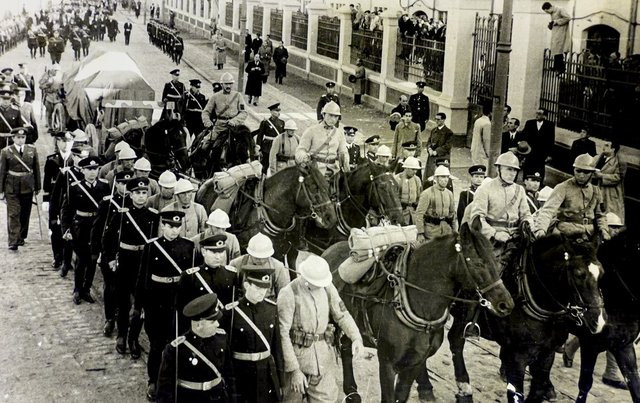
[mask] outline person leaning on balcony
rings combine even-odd
[[[548,2],[542,4],[542,10],[551,15],[551,20],[548,25],[548,28],[552,31],[550,47],[550,52],[554,59],[553,69],[558,73],[564,73],[565,69],[564,57],[564,53],[569,52],[570,48],[569,23],[571,20],[571,16],[562,8],[555,6]]]

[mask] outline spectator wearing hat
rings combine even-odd
[[[540,173],[536,172],[532,172],[524,175],[524,184],[526,199],[532,214],[533,214],[540,208],[540,204],[538,200],[538,192],[540,188],[541,182],[541,177]]]
[[[399,99],[399,104],[391,110],[391,113],[389,123],[391,130],[395,131],[396,127],[403,117],[407,112],[411,112],[411,108],[409,105],[408,99],[406,95],[401,95]]]
[[[8,248],[14,251],[24,244],[27,237],[33,196],[38,194],[41,188],[40,169],[37,151],[34,146],[25,144],[26,140],[26,130],[22,128],[16,128],[11,131],[13,143],[0,151],[0,200],[6,198],[7,216]]]
[[[372,135],[366,139],[364,143],[365,145],[365,155],[369,160],[371,162],[375,162],[376,156],[377,151],[380,145],[380,135]]]
[[[351,170],[355,170],[360,163],[362,159],[361,155],[360,146],[354,142],[358,129],[354,127],[348,126],[344,127],[345,136],[347,151],[349,155],[349,162]]]
[[[155,209],[161,211],[167,206],[175,201],[175,188],[177,181],[176,175],[169,171],[165,171],[160,176],[158,180],[159,189],[159,193],[156,194],[149,197],[147,201],[147,206]]]
[[[148,193],[149,197],[159,193],[160,189],[158,182],[156,180],[149,177],[152,169],[150,162],[146,158],[142,157],[135,161],[133,168],[134,173],[136,178],[146,178],[149,182],[148,188]]]
[[[366,72],[363,61],[359,58],[356,63],[356,68],[353,77],[354,106],[362,105],[362,96],[366,91]]]
[[[131,148],[129,144],[126,141],[122,140],[114,144],[112,143],[109,148],[105,153],[105,158],[109,158],[110,150],[114,150],[112,156],[115,156],[115,159],[103,165],[100,169],[99,174],[99,178],[106,178],[107,174],[114,169],[120,164],[119,159],[119,155],[122,150],[126,148]]]
[[[273,58],[275,65],[275,80],[276,84],[283,84],[283,78],[286,77],[286,68],[288,61],[289,55],[288,51],[285,47],[283,41],[280,41],[278,47],[274,49],[273,54]]]
[[[354,320],[347,310],[332,282],[332,277],[329,265],[325,259],[312,254],[298,264],[299,276],[283,289],[277,301],[280,336],[282,346],[285,372],[283,381],[284,401],[298,401],[306,396],[309,401],[320,402],[335,402],[338,398],[338,389],[335,378],[335,361],[332,344],[334,329],[329,324],[330,320],[338,326],[352,342],[352,355],[357,359],[363,352],[362,338]]]
[[[270,35],[267,35],[267,37],[264,41],[258,52],[260,56],[260,60],[264,67],[264,71],[262,77],[262,83],[266,85],[268,77],[269,76],[273,52],[273,45],[270,39]]]
[[[271,239],[262,233],[258,233],[250,239],[247,248],[247,253],[230,261],[230,265],[236,268],[242,277],[242,268],[248,265],[260,266],[260,267],[273,269],[274,273],[272,277],[270,289],[265,297],[275,300],[278,296],[280,291],[291,281],[289,272],[283,263],[273,257],[274,251]]]
[[[401,204],[403,211],[404,225],[416,224],[415,210],[417,206],[419,198],[422,192],[422,182],[416,174],[421,168],[419,160],[415,157],[407,156],[402,163],[403,172],[396,174],[395,178],[399,186],[398,191]]]
[[[119,152],[118,157],[118,163],[114,169],[107,173],[105,177],[110,187],[113,187],[114,179],[116,173],[123,171],[133,171],[133,170],[137,156],[135,152],[132,148],[127,148],[125,147]]]
[[[162,352],[167,343],[175,336],[175,308],[177,293],[179,288],[180,274],[192,266],[193,250],[193,242],[180,236],[185,216],[184,211],[172,210],[160,211],[160,221],[161,236],[146,244],[143,250],[138,277],[135,290],[134,307],[131,319],[138,320],[143,309],[145,314],[144,327],[149,339],[149,347],[147,365],[148,385],[146,398],[155,402],[156,388],[162,357]]]
[[[223,36],[221,31],[219,31],[216,36],[214,42],[215,54],[214,59],[214,63],[217,67],[218,70],[222,70],[224,65],[226,62],[226,43]]]
[[[115,276],[117,303],[118,308],[117,325],[118,331],[116,345],[116,351],[120,354],[126,354],[126,340],[132,359],[140,358],[141,351],[138,339],[142,326],[141,318],[130,318],[131,302],[135,292],[135,288],[143,250],[148,240],[158,233],[159,221],[158,211],[146,207],[149,188],[149,178],[137,178],[132,176],[126,183],[126,189],[129,195],[126,201],[127,211],[121,209],[110,217],[102,239],[102,257]]]
[[[285,122],[280,117],[280,103],[276,103],[269,106],[270,117],[261,122],[257,132],[256,140],[256,144],[259,148],[260,161],[263,168],[263,173],[266,173],[270,163],[270,153],[274,140],[284,134],[285,130],[284,128]]]
[[[470,185],[469,189],[463,190],[460,192],[457,210],[457,214],[458,224],[461,225],[465,210],[469,204],[473,201],[476,190],[482,183],[486,177],[487,171],[486,166],[482,165],[473,165],[468,170],[470,177]]]
[[[180,73],[180,69],[174,69],[170,71],[170,81],[164,84],[161,100],[164,104],[163,115],[169,108],[171,102],[173,105],[173,111],[182,114],[182,105],[184,100],[185,88],[184,84],[179,79]]]
[[[477,165],[482,165],[487,166],[488,162],[490,148],[491,134],[491,121],[489,116],[491,112],[491,105],[488,103],[482,106],[482,115],[474,121],[471,143],[470,150],[471,148],[471,156],[472,164]]]
[[[248,103],[258,107],[259,98],[262,94],[263,77],[267,69],[261,59],[260,53],[256,52],[253,60],[249,62],[245,68],[245,72],[247,73],[247,80],[245,88],[245,93],[248,97]]]
[[[393,158],[399,158],[402,153],[402,146],[404,143],[411,142],[416,145],[415,157],[419,157],[421,152],[422,144],[420,137],[421,130],[419,124],[412,122],[412,111],[407,111],[402,117],[399,123],[395,126],[393,152]]]
[[[417,227],[419,236],[427,241],[431,240],[437,237],[448,235],[457,230],[458,224],[456,217],[456,212],[453,194],[450,190],[446,188],[447,184],[450,179],[450,174],[449,169],[445,166],[441,165],[434,171],[434,185],[421,192],[415,212],[415,223]]]
[[[227,332],[234,336],[230,339],[231,363],[233,375],[231,388],[233,401],[250,402],[278,402],[282,401],[280,372],[283,366],[282,351],[280,340],[278,314],[276,303],[265,298],[266,294],[269,290],[273,273],[273,269],[249,265],[243,268],[244,278],[242,284],[244,295],[239,301],[233,304],[234,308],[226,310],[222,323]]]
[[[227,261],[234,259],[241,255],[240,245],[236,235],[228,232],[226,230],[231,227],[229,217],[226,212],[220,209],[216,209],[210,213],[206,223],[206,229],[191,239],[194,243],[196,252],[196,260],[199,260],[200,254],[200,242],[205,239],[213,235],[223,235],[226,237],[225,241],[225,245],[227,253]]]
[[[200,92],[201,85],[201,81],[197,79],[189,80],[190,86],[189,90],[185,95],[185,103],[184,120],[186,128],[192,136],[198,136],[204,129],[204,124],[202,120],[202,112],[207,104],[208,100],[205,95]]]
[[[83,179],[71,183],[68,192],[62,203],[61,212],[61,223],[63,235],[63,239],[70,240],[77,258],[77,263],[74,273],[74,287],[73,300],[76,305],[80,304],[81,300],[91,303],[96,302],[89,293],[92,285],[97,261],[97,255],[92,255],[91,246],[91,233],[99,205],[99,201],[110,194],[110,188],[105,180],[97,178],[100,162],[97,157],[90,156],[80,161],[78,166],[82,169]]]
[[[195,189],[190,181],[181,178],[176,183],[174,191],[176,201],[164,207],[162,211],[169,211],[174,210],[183,211],[185,215],[180,235],[189,239],[204,231],[207,218],[206,210],[202,205],[193,201]]]
[[[335,102],[340,107],[340,103],[339,96],[335,92],[335,82],[330,81],[325,84],[326,89],[326,93],[321,96],[318,102],[316,109],[317,115],[317,119],[319,122],[323,120],[323,110],[326,104],[330,102]]]
[[[575,160],[578,156],[585,153],[590,155],[594,157],[597,155],[595,142],[591,140],[589,130],[591,129],[587,126],[584,126],[580,131],[579,137],[572,142],[570,152],[570,156],[571,160]]]
[[[423,93],[426,83],[422,81],[418,81],[416,84],[417,92],[409,97],[409,105],[411,109],[412,113],[412,121],[420,125],[420,130],[424,131],[426,127],[426,122],[429,120],[430,110],[429,98]]]
[[[269,161],[269,168],[272,175],[286,167],[295,166],[295,151],[299,144],[299,139],[296,134],[297,126],[294,120],[289,119],[284,123],[284,133],[277,135],[270,146]]]
[[[160,349],[161,363],[159,370],[157,392],[153,394],[154,400],[159,403],[182,402],[224,402],[231,401],[227,388],[230,382],[229,353],[227,344],[229,335],[219,326],[223,313],[217,295],[213,293],[198,297],[185,306],[181,313],[190,321],[190,330],[164,346]]]
[[[523,133],[518,131],[520,124],[520,120],[516,118],[509,118],[506,125],[508,130],[502,133],[501,148],[501,153],[511,151],[515,153],[517,148],[518,142],[526,140]]]
[[[436,127],[431,130],[430,136],[427,142],[427,152],[428,156],[425,168],[425,177],[431,176],[436,168],[436,160],[439,158],[444,158],[450,160],[451,143],[453,136],[453,132],[445,125],[446,117],[445,113],[440,112],[435,115]]]
[[[599,169],[594,172],[594,181],[600,188],[604,204],[604,211],[614,213],[623,223],[625,222],[624,189],[624,183],[627,167],[626,163],[619,157],[620,145],[617,141],[605,141],[603,145],[603,152],[597,157],[595,167]]]
[[[11,144],[11,133],[14,128],[19,128],[23,126],[20,110],[16,106],[12,104],[12,92],[9,85],[2,85],[0,88],[0,149],[6,147]]]

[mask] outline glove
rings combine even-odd
[[[548,24],[548,29],[551,30],[553,29],[554,23],[555,22],[551,21]]]
[[[508,241],[510,237],[508,233],[507,232],[499,231],[501,232],[496,232],[495,236],[494,234],[494,239],[499,242],[504,243]]]
[[[603,241],[609,241],[611,238],[611,236],[609,232],[605,230],[601,230],[603,231],[600,231],[601,235]]]
[[[43,212],[48,212],[49,210],[49,202],[43,202],[42,204],[42,208]]]
[[[63,235],[62,238],[67,241],[71,241],[73,239],[72,235],[68,229]]]
[[[116,260],[113,260],[108,262],[109,269],[114,272],[115,272],[117,267],[117,263]]]

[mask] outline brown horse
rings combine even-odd
[[[402,247],[391,247],[381,260],[360,283],[352,285],[344,283],[338,274],[334,275],[334,282],[349,310],[353,314],[368,345],[378,349],[379,368],[382,402],[406,402],[413,382],[425,366],[426,360],[438,350],[442,343],[444,335],[444,325],[448,317],[451,304],[461,290],[469,290],[476,294],[474,302],[487,307],[496,314],[502,316],[509,314],[513,306],[513,300],[499,278],[496,261],[489,243],[476,229],[464,224],[459,234],[448,235],[404,252]],[[346,337],[342,337],[340,347],[343,364],[343,389],[351,401],[359,401],[352,365],[351,347]],[[348,242],[340,242],[327,249],[323,255],[334,271],[349,255]],[[395,375],[399,377],[394,385]],[[365,294],[363,287],[369,289]]]

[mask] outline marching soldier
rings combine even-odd
[[[420,169],[420,165],[419,160],[415,157],[407,157],[404,161],[402,165],[404,169],[402,173],[398,173],[395,178],[399,186],[398,190],[403,211],[404,225],[416,224],[417,220],[415,217],[415,210],[418,204],[418,201],[422,192],[422,182],[416,174]]]
[[[38,157],[35,146],[25,144],[26,138],[26,129],[18,127],[12,130],[13,144],[4,148],[0,153],[0,200],[6,199],[7,211],[8,247],[14,251],[24,244],[27,237],[33,196],[38,194],[41,188],[40,171]]]
[[[59,70],[59,65],[54,65],[46,71],[45,75],[39,80],[39,87],[43,93],[47,119],[47,125],[51,131],[52,127],[52,115],[55,104],[60,102],[60,98],[58,96],[58,90],[59,84],[56,79],[56,75]]]
[[[112,171],[121,164],[119,160],[119,156],[121,151],[126,148],[131,148],[129,144],[125,141],[121,139],[113,148],[113,154],[115,155],[115,159],[106,163],[100,168],[99,173],[99,178],[106,178],[107,174]],[[105,154],[109,153],[107,151]],[[111,149],[111,146],[108,148]]]
[[[241,255],[240,243],[235,235],[226,231],[231,226],[227,212],[217,208],[212,212],[210,213],[206,222],[206,226],[205,230],[192,238],[190,239],[194,242],[195,248],[196,262],[200,262],[202,259],[200,242],[205,239],[213,235],[222,235],[226,236],[225,244],[227,253],[227,262]]]
[[[357,131],[357,128],[348,126],[344,128],[347,150],[349,157],[350,170],[355,170],[360,163],[362,159],[360,152],[360,146],[354,142]]]
[[[412,113],[412,122],[420,124],[420,130],[424,131],[426,127],[426,123],[429,119],[430,110],[429,99],[423,92],[426,85],[426,83],[422,81],[416,82],[417,93],[410,96],[409,101],[409,105],[411,109]]]
[[[448,168],[444,166],[439,166],[434,174],[434,186],[429,187],[421,193],[415,212],[416,221],[419,237],[427,241],[431,240],[437,237],[448,235],[457,230],[457,224],[453,193],[446,187],[450,177],[450,173]]]
[[[296,152],[296,163],[306,163],[312,160],[317,161],[320,172],[329,177],[338,172],[341,168],[345,171],[350,171],[349,156],[346,146],[346,141],[343,128],[339,122],[341,114],[340,108],[335,102],[330,102],[323,107],[323,120],[319,123],[308,128],[303,134]]]
[[[113,215],[106,229],[103,241],[104,256],[110,270],[115,273],[118,312],[117,317],[117,324],[118,332],[116,344],[116,351],[120,354],[125,354],[126,350],[125,339],[129,347],[130,354],[133,359],[139,359],[141,351],[138,339],[143,324],[139,317],[132,317],[130,322],[129,313],[131,309],[131,300],[134,294],[143,250],[148,239],[158,232],[159,219],[157,211],[145,206],[148,197],[149,183],[148,178],[131,178],[126,185],[129,196],[124,209]]]
[[[205,95],[200,92],[201,85],[201,81],[197,79],[189,80],[190,84],[190,88],[186,95],[184,119],[186,127],[191,135],[196,136],[202,132],[204,128],[204,125],[202,119],[202,112],[208,101]]]
[[[295,152],[298,146],[299,142],[298,138],[295,132],[298,128],[294,120],[287,120],[284,125],[284,133],[276,137],[271,145],[271,149],[269,155],[269,167],[272,175],[285,168],[291,166],[295,166]]]
[[[472,165],[468,170],[470,177],[470,188],[460,192],[459,200],[457,210],[457,218],[460,226],[464,215],[464,212],[468,205],[473,201],[475,193],[477,189],[482,183],[486,176],[486,167],[483,165]]]
[[[155,179],[149,177],[152,170],[151,166],[150,161],[143,157],[137,160],[133,166],[133,170],[136,178],[146,178],[149,182],[149,186],[148,193],[149,197],[159,193],[160,191],[160,187],[158,183]]]
[[[132,320],[139,320],[141,309],[145,311],[145,331],[149,338],[150,346],[147,365],[148,383],[147,398],[153,402],[156,397],[156,388],[163,350],[166,345],[175,335],[174,324],[176,296],[181,273],[192,266],[193,242],[179,236],[185,214],[181,211],[160,211],[162,236],[152,239],[144,248],[135,292],[134,305]]]
[[[191,329],[183,335],[168,343],[161,354],[162,361],[159,371],[158,382],[157,403],[194,402],[214,402],[225,403],[229,401],[225,380],[228,376],[229,358],[227,348],[227,333],[218,326],[223,314],[219,306],[218,297],[214,294],[207,294],[193,300],[183,309],[183,313],[191,322]]]
[[[106,174],[105,179],[109,185],[110,188],[113,187],[114,179],[115,175],[119,172],[125,171],[129,172],[133,171],[133,170],[137,156],[134,150],[130,148],[125,147],[117,154],[118,160],[118,164],[110,171]]]
[[[11,142],[12,133],[13,129],[22,127],[21,114],[19,108],[12,104],[12,92],[8,86],[4,86],[0,88],[0,147],[3,148],[7,147]]]
[[[124,23],[123,27],[124,31],[125,45],[128,46],[130,41],[130,37],[132,29],[132,24],[130,20],[126,20],[128,21]]]
[[[81,56],[82,40],[80,33],[80,28],[76,26],[73,31],[71,35],[71,45],[74,52],[74,59],[75,61],[79,61]]]
[[[280,102],[267,107],[270,111],[271,115],[268,119],[264,119],[260,124],[256,140],[256,144],[259,148],[260,152],[260,159],[263,169],[263,173],[266,173],[269,166],[269,158],[272,144],[275,139],[284,133],[284,128],[285,122],[279,118],[281,109],[280,108]]]
[[[204,230],[207,217],[205,208],[200,204],[193,201],[195,189],[190,181],[181,178],[176,183],[174,193],[176,201],[166,206],[162,211],[173,210],[178,210],[185,213],[184,224],[181,230],[180,235],[186,238],[192,238]]]
[[[175,69],[170,72],[171,78],[169,82],[165,83],[162,94],[162,101],[165,106],[165,111],[169,102],[172,102],[174,106],[173,108],[175,113],[182,113],[182,102],[184,98],[185,88],[183,83],[179,81],[180,69]]]
[[[18,64],[19,68],[19,72],[13,76],[13,81],[18,88],[25,91],[24,102],[32,103],[34,99],[35,95],[35,84],[34,77],[27,72],[26,63]]]
[[[230,387],[233,401],[252,403],[263,402],[281,402],[281,381],[280,372],[283,368],[278,319],[278,314],[276,303],[264,297],[270,288],[273,269],[250,265],[243,268],[245,275],[242,285],[244,290],[243,298],[229,306],[222,321],[225,328],[230,335],[229,349],[231,353],[232,386]]]
[[[99,158],[90,156],[80,161],[78,165],[82,169],[83,179],[71,183],[67,196],[63,199],[61,211],[61,225],[64,239],[71,241],[74,251],[78,258],[74,273],[74,287],[73,300],[76,305],[80,304],[82,299],[90,303],[96,302],[90,294],[90,289],[93,282],[97,257],[92,256],[90,245],[90,235],[99,205],[97,201],[110,194],[110,190],[106,181],[97,178],[100,165]]]
[[[81,39],[82,55],[86,57],[89,53],[89,50],[91,39],[87,28],[83,29],[85,30],[81,30],[80,35],[81,33]]]
[[[174,192],[177,181],[176,176],[170,171],[164,171],[158,179],[159,191],[157,194],[150,196],[147,202],[147,206],[155,209],[161,211],[168,205],[175,201]]]
[[[56,29],[53,33],[53,37],[49,38],[48,47],[48,52],[50,53],[52,64],[60,64],[61,56],[65,49],[65,44],[63,38],[60,37],[60,32]]]
[[[327,92],[321,96],[318,102],[316,110],[317,114],[317,119],[320,123],[323,119],[323,110],[326,104],[333,102],[340,106],[339,96],[334,92],[336,83],[332,82],[327,82],[325,85]]]

